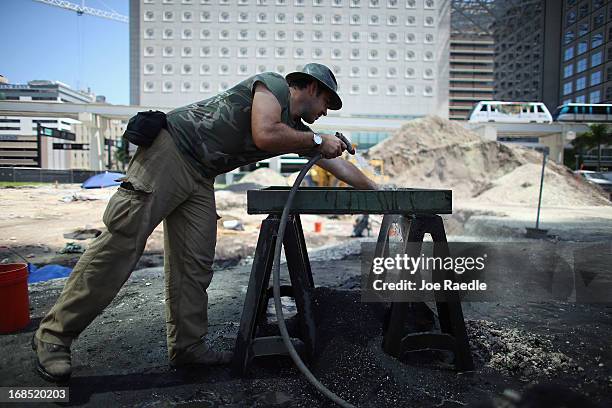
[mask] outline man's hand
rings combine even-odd
[[[318,149],[318,151],[322,154],[323,158],[328,159],[332,159],[341,155],[343,151],[347,149],[347,145],[334,135],[326,134],[320,134],[322,138],[322,142]]]

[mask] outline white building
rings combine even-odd
[[[407,119],[432,114],[448,117],[450,1],[446,0],[131,0],[130,10],[131,74],[131,104],[176,107],[207,98],[259,72],[272,71],[284,74],[297,70],[309,62],[320,62],[332,68],[339,82],[339,93],[344,103],[343,109],[321,120],[323,127],[328,119],[357,118],[372,120]]]
[[[120,139],[125,129],[125,122],[120,120],[109,120],[104,122],[104,138],[96,138],[90,129],[98,124],[91,123],[94,119],[92,115],[84,113],[78,115],[78,119],[68,117],[15,115],[0,115],[0,166],[21,167],[38,167],[46,169],[73,169],[104,170],[108,162],[108,154],[104,150],[103,139]],[[91,94],[74,90],[67,85],[57,81],[36,80],[23,84],[0,83],[0,100],[13,101],[34,101],[39,102],[88,104],[94,102],[95,96]],[[75,133],[76,141],[71,141],[48,137],[37,138],[37,125]],[[85,144],[90,150],[63,150],[54,148],[54,143]]]

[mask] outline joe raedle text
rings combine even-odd
[[[487,291],[487,284],[477,279],[467,282],[458,282],[448,279],[443,280],[442,283],[438,282],[431,282],[424,280],[418,282],[407,280],[401,280],[398,282],[386,282],[381,279],[373,280],[373,289],[377,291],[442,291]]]

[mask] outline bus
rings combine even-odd
[[[612,122],[612,104],[591,104],[570,103],[558,106],[553,117],[555,121],[564,122]]]
[[[475,123],[489,122],[512,123],[552,123],[552,116],[543,102],[514,102],[492,101],[480,101],[474,107],[470,113],[468,121]]]

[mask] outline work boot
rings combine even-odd
[[[204,365],[211,366],[228,364],[232,361],[233,353],[228,351],[215,351],[203,342],[201,342],[178,354],[174,359],[170,360],[170,367],[177,367],[197,365]]]
[[[44,342],[38,339],[34,335],[32,338],[32,349],[36,352],[37,358],[36,367],[37,371],[42,378],[51,382],[61,383],[69,380],[71,373],[71,356],[69,347]]]

